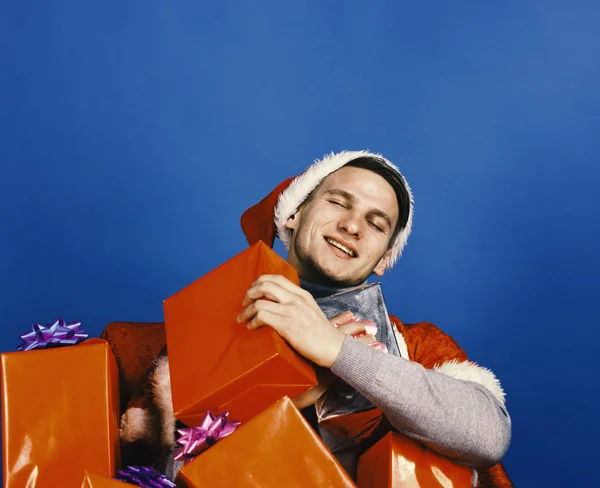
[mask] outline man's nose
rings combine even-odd
[[[343,218],[340,219],[339,224],[339,228],[344,231],[348,234],[356,237],[360,237],[361,230],[360,221],[356,215],[352,213],[347,215]]]

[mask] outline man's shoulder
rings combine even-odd
[[[401,320],[396,316],[390,313],[390,318],[392,322],[401,333],[405,333],[415,335],[421,335],[419,334],[428,335],[441,335],[451,337],[444,332],[438,327],[434,324],[430,322],[426,322],[406,323]]]

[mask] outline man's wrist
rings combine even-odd
[[[336,330],[335,330],[330,342],[330,346],[329,351],[322,366],[330,370],[337,359],[340,353],[344,343],[346,335]]]

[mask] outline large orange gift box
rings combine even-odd
[[[108,342],[98,339],[92,339],[75,346],[1,354],[3,472],[4,488],[22,488],[28,486],[39,488],[80,488],[86,470],[108,477],[113,476],[118,462],[119,431],[118,426],[119,404],[117,367]]]
[[[289,398],[284,397],[229,435],[183,466],[179,472],[176,482],[190,488],[220,487],[243,488],[257,487],[266,488],[321,488],[356,487],[352,480],[293,404]]]
[[[294,397],[317,384],[315,372],[306,360],[300,356],[269,326],[253,331],[248,330],[245,324],[236,323],[236,318],[243,311],[242,300],[253,282],[262,274],[276,274],[284,276],[294,283],[299,284],[297,271],[264,243],[258,242],[252,246],[164,301],[164,313],[174,416],[189,426],[197,425],[209,409],[216,415],[228,410],[232,420],[246,421],[283,396]]]
[[[470,467],[459,465],[436,453],[420,443],[398,433],[390,432],[362,455],[359,459],[357,471],[357,484],[359,488],[470,488],[472,484],[472,471]]]

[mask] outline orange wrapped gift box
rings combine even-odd
[[[98,339],[92,339],[75,346],[1,354],[2,378],[3,475],[5,488],[32,486],[38,488],[73,487],[80,488],[86,470],[110,477],[114,474],[118,457],[119,430],[118,426],[119,404],[117,367],[108,342]]]
[[[364,441],[368,440],[372,435],[377,435],[379,429],[388,427],[387,421],[384,425],[385,419],[380,409],[376,408],[372,408],[361,412],[355,412],[331,417],[324,419],[319,419],[319,427],[330,432],[343,439],[352,439],[357,445]],[[342,386],[347,391],[348,387],[339,380],[332,385],[330,389],[336,388]]]
[[[233,433],[220,441],[182,467],[178,475],[177,482],[191,488],[222,487],[248,488],[253,487],[269,488],[352,487],[356,486],[348,475],[293,404],[289,398],[284,397],[247,423],[242,425]]]
[[[258,242],[246,250],[164,301],[164,311],[174,416],[189,426],[197,425],[209,409],[216,415],[228,410],[232,420],[246,421],[283,396],[294,397],[317,384],[315,372],[308,362],[300,356],[269,326],[250,332],[244,324],[237,324],[236,319],[243,309],[242,300],[253,282],[262,274],[280,274],[298,285],[299,281],[296,270],[262,242]]]
[[[470,488],[472,484],[472,471],[470,467],[459,465],[444,457],[434,452],[425,446],[400,434],[392,432],[388,434],[362,455],[359,459],[357,473],[357,484],[359,488],[382,488],[386,487],[403,488]]]
[[[116,480],[87,473],[86,472],[81,488],[124,488],[134,486],[134,485]]]

